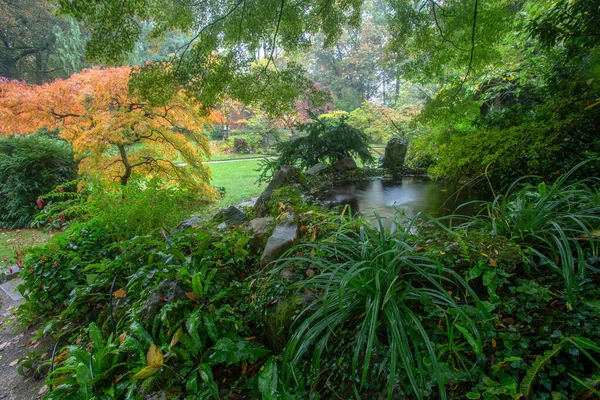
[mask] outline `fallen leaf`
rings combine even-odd
[[[119,289],[113,293],[114,296],[118,298],[122,298],[126,295],[126,291],[122,289]]]
[[[13,367],[14,366],[18,364],[19,363],[19,359],[16,359],[10,363],[9,366]]]
[[[188,298],[188,299],[192,300],[196,300],[196,297],[194,292],[187,292],[186,295]]]
[[[310,269],[307,269],[305,273],[307,277],[312,277],[315,273],[315,272],[312,268],[308,268]]]
[[[241,372],[242,375],[245,375],[247,371],[248,365],[247,363],[243,363],[242,365]]]
[[[123,332],[123,333],[119,335],[119,340],[120,344],[124,344],[123,343],[125,340],[127,335],[126,332]]]
[[[489,264],[494,267],[497,267],[498,265],[497,261],[495,259],[491,258],[489,258]]]

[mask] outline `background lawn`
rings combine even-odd
[[[16,261],[15,252],[25,252],[32,247],[45,243],[52,237],[53,233],[47,233],[40,230],[28,229],[10,230],[0,230],[0,267],[13,266]]]
[[[237,204],[245,200],[249,200],[254,196],[258,196],[266,186],[266,184],[256,184],[260,172],[256,171],[260,160],[247,160],[243,161],[213,163],[207,164],[212,172],[212,184],[218,186],[224,187],[226,192],[218,202],[208,207],[212,210]]]

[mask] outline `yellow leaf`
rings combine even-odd
[[[159,368],[163,365],[164,359],[163,355],[161,351],[155,344],[151,344],[147,354],[147,361],[148,365],[155,368]]]
[[[146,366],[132,377],[134,379],[144,379],[149,377],[153,375],[160,370],[157,368],[150,366]]]
[[[170,352],[171,348],[175,346],[179,341],[182,335],[183,331],[182,327],[180,326],[177,330],[173,336],[169,346],[169,350]]]
[[[115,297],[120,298],[124,297],[126,295],[126,291],[122,289],[116,290],[113,294]]]

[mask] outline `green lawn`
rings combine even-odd
[[[212,184],[226,188],[226,193],[215,205],[210,207],[212,210],[219,208],[237,204],[260,194],[266,185],[264,184],[259,185],[255,183],[259,175],[256,170],[259,164],[259,160],[242,161],[217,163],[212,163],[208,165],[212,172]]]
[[[265,155],[261,154],[233,154],[223,153],[221,154],[212,154],[211,157],[211,161],[225,160],[230,159],[248,159],[265,157]]]
[[[21,229],[9,231],[5,230],[0,230],[0,266],[10,266],[15,264],[16,260],[15,252],[23,253],[32,247],[42,244],[48,241],[53,234],[38,230],[28,229]]]

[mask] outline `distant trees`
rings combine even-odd
[[[85,39],[77,24],[72,20],[66,20],[55,16],[55,8],[50,2],[35,0],[14,1],[10,0],[0,0],[0,76],[12,79],[23,79],[28,82],[40,84],[54,79],[58,77],[66,77],[82,68]]]
[[[206,195],[212,192],[208,185],[209,172],[201,163],[209,157],[209,150],[206,137],[200,133],[203,125],[210,122],[210,118],[201,114],[198,105],[182,92],[176,92],[163,106],[152,106],[129,94],[128,85],[131,69],[126,67],[105,69],[97,68],[85,70],[65,80],[58,80],[38,87],[15,81],[0,80],[0,125],[6,134],[29,132],[42,127],[61,128],[61,137],[71,143],[80,162],[80,173],[86,175],[98,173],[110,179],[117,179],[125,186],[134,173],[161,176]]]

